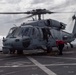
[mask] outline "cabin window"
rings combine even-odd
[[[32,35],[35,35],[35,29],[33,27],[32,31]]]
[[[37,28],[32,28],[32,37],[34,38],[38,38],[39,37],[38,34],[39,32]]]
[[[22,36],[30,36],[30,28],[28,27],[24,27],[22,33],[21,31]]]
[[[29,28],[25,28],[23,34],[23,36],[27,36],[29,31]]]

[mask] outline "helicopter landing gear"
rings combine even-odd
[[[3,54],[9,54],[9,49],[7,49],[3,48]]]
[[[23,50],[17,50],[17,54],[23,54]]]
[[[10,54],[15,54],[15,50],[10,49],[10,53],[9,51]]]
[[[73,44],[69,43],[71,48],[74,48]]]
[[[47,53],[51,53],[52,49],[53,48],[47,47]]]
[[[63,52],[64,44],[59,44],[58,47],[59,51],[59,55],[63,55],[62,50]]]

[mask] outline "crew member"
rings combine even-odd
[[[56,43],[59,50],[59,55],[63,55],[62,50],[63,52],[64,44],[65,42],[62,40],[56,40]]]
[[[49,28],[42,28],[43,34],[43,39],[47,41],[48,43],[48,39],[51,34]]]
[[[48,40],[51,34],[50,30],[48,29],[50,28],[42,28],[43,34],[43,39],[46,40],[47,44],[46,42],[47,52],[48,53],[50,53],[51,50],[50,45]]]

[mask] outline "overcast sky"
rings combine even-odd
[[[76,4],[76,0],[0,0],[0,12],[9,12],[13,11],[11,12],[20,11],[24,11],[24,12],[28,10],[36,9],[37,8],[41,8],[41,9],[45,8],[51,11],[64,12],[75,12],[76,11],[75,7],[76,9],[76,5],[74,4]],[[13,20],[20,18],[24,16],[27,16],[25,15],[0,15],[0,36],[7,35],[8,30],[12,27],[15,25],[13,24],[20,25],[21,22],[26,22],[24,21],[18,22],[14,23],[16,22],[7,23],[10,21],[14,21]],[[44,17],[49,18],[50,18],[63,22],[67,24],[67,26],[66,30],[69,31],[70,25],[71,27],[73,23],[72,22],[71,17],[75,14],[73,13],[59,13],[57,14],[51,14],[50,16],[48,15]]]

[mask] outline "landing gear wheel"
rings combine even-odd
[[[15,50],[10,49],[10,54],[15,54]]]
[[[52,49],[53,48],[47,47],[47,53],[51,53]]]
[[[3,49],[3,54],[9,54],[9,49]]]
[[[17,50],[17,54],[23,54],[23,50]]]
[[[74,48],[72,43],[71,45],[70,43],[71,48]]]

